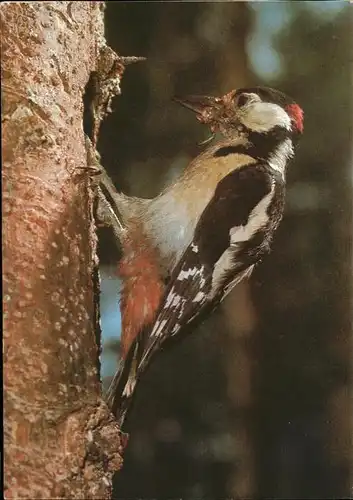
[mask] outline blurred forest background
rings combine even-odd
[[[293,96],[305,111],[305,130],[295,162],[290,165],[285,217],[274,241],[273,250],[248,282],[238,286],[218,311],[185,342],[158,357],[142,382],[127,430],[131,432],[123,470],[116,477],[114,498],[346,498],[352,496],[352,371],[352,121],[352,8],[347,2],[321,2],[193,3],[189,2],[133,3],[107,2],[106,29],[107,41],[119,54],[146,56],[148,61],[127,68],[122,85],[122,96],[114,101],[114,111],[104,123],[99,144],[103,165],[107,168],[118,189],[135,196],[150,197],[157,195],[201,149],[198,145],[209,133],[189,112],[171,101],[172,95],[202,94],[221,95],[236,87],[260,84],[274,86]],[[118,304],[119,282],[115,276],[118,253],[108,232],[100,231],[100,253],[102,264],[102,326],[103,334],[102,375],[105,386],[116,369],[120,323]]]

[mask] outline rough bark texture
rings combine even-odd
[[[109,411],[101,399],[98,366],[99,348],[96,341],[95,285],[94,281],[96,240],[92,214],[92,192],[86,170],[86,156],[82,123],[83,108],[82,96],[91,72],[97,69],[99,52],[104,44],[102,4],[95,2],[33,2],[3,4],[1,8],[2,52],[2,103],[4,302],[5,462],[5,494],[7,498],[25,497],[30,498],[110,498],[112,473],[121,465],[119,431]]]

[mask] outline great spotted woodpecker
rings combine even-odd
[[[102,181],[100,187],[114,216],[119,222],[113,225],[122,242],[123,254],[119,269],[123,282],[121,305],[122,313],[122,361],[107,393],[107,401],[122,426],[138,380],[155,353],[170,340],[181,337],[218,305],[236,284],[250,275],[254,267],[269,250],[274,233],[282,217],[284,205],[286,166],[293,156],[298,137],[303,132],[303,111],[294,101],[281,92],[265,87],[235,89],[222,97],[195,96],[175,100],[195,112],[199,121],[209,126],[214,137],[213,143],[191,162],[177,181],[153,199],[132,198],[115,192],[109,181]]]

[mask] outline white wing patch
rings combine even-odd
[[[196,303],[199,302],[203,302],[205,300],[206,296],[206,294],[200,291],[199,291],[195,297],[194,298],[192,302]]]
[[[276,182],[272,181],[271,188],[270,192],[257,204],[251,212],[247,224],[244,226],[238,226],[231,228],[229,233],[230,235],[231,246],[233,246],[240,242],[248,241],[258,230],[265,226],[269,219],[268,215],[267,210],[272,199],[274,191],[275,183]]]
[[[177,293],[173,293],[173,288],[168,295],[168,296],[166,300],[165,308],[170,308],[168,307],[174,308],[178,306],[181,300],[181,298]]]
[[[165,319],[161,321],[160,321],[158,325],[158,327],[155,332],[155,336],[159,337],[163,332],[163,328],[164,328],[167,322],[167,320]]]
[[[177,279],[177,280],[181,280],[188,279],[188,278],[193,276],[197,273],[199,269],[197,267],[193,267],[195,268],[189,269],[186,271],[181,271]]]
[[[230,245],[223,253],[215,264],[212,276],[212,286],[210,294],[211,300],[217,294],[227,272],[234,268],[234,262],[236,258],[236,254],[240,243],[248,241],[253,237],[256,232],[265,226],[269,219],[267,211],[273,196],[275,183],[273,180],[270,192],[257,204],[251,212],[246,225],[236,226],[230,229],[229,233],[230,237]],[[233,286],[240,281],[240,279],[234,282]]]
[[[205,269],[203,265],[200,268],[196,267],[190,268],[186,270],[182,269],[179,273],[165,300],[164,306],[160,311],[157,318],[150,335],[152,337],[159,338],[163,337],[168,329],[173,325],[170,335],[174,335],[179,331],[181,322],[183,324],[188,323],[191,319],[183,320],[182,318],[187,307],[194,303],[198,303],[198,308],[207,298],[206,291],[203,291],[206,281],[204,274]],[[190,251],[195,251],[192,247]],[[185,282],[189,279],[190,283]],[[193,298],[192,294],[196,295]]]

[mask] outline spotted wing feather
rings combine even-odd
[[[133,355],[127,357],[131,362],[127,362],[114,383],[118,389],[114,397],[110,397],[110,404],[118,414],[120,408],[121,424],[130,405],[137,381],[150,362],[152,357],[164,343],[174,338],[179,338],[183,332],[200,320],[242,279],[250,274],[254,266],[268,248],[274,230],[277,226],[283,210],[283,180],[269,166],[258,164],[235,170],[220,181],[213,196],[201,216],[196,227],[193,240],[187,248],[173,271],[169,284],[165,292],[153,323],[142,330],[131,347]],[[110,394],[115,390],[112,386]]]
[[[174,271],[154,323],[149,331],[143,356],[138,368],[144,370],[148,363],[150,357],[160,344],[174,336],[196,318],[202,319],[203,313],[216,305],[243,278],[250,275],[256,262],[262,253],[267,250],[265,226],[272,222],[269,207],[275,196],[273,174],[264,164],[233,171],[220,182],[213,197],[204,211],[196,227],[194,239],[185,252]],[[256,246],[259,252],[253,251],[249,257],[247,249],[249,240],[232,243],[237,233],[243,232],[248,237],[258,239]],[[253,211],[268,197],[267,204],[261,208],[265,213],[257,213]],[[229,267],[221,269],[222,259],[226,255]],[[255,215],[260,225],[256,225]],[[249,227],[249,234],[244,232]]]

